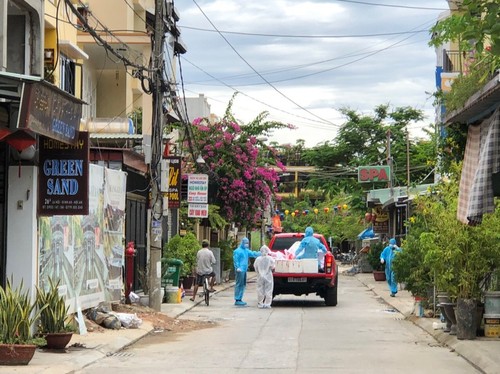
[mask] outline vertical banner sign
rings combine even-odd
[[[373,222],[373,231],[378,234],[389,234],[389,215],[388,211],[384,211],[381,207],[376,207],[372,209],[372,216],[376,216]]]
[[[208,175],[204,174],[189,174],[188,177],[188,203],[208,203]]]
[[[188,177],[188,217],[204,218],[208,217],[208,174],[189,174]]]
[[[103,248],[106,261],[109,265],[108,269],[108,282],[106,286],[106,299],[115,301],[120,300],[122,285],[122,269],[124,265],[125,218],[126,186],[126,173],[118,170],[105,169],[104,209],[104,244]]]
[[[88,132],[80,132],[78,140],[75,146],[42,136],[39,139],[39,161],[40,169],[38,183],[38,216],[64,215],[87,215],[89,208],[88,195],[89,173],[89,139]]]
[[[168,195],[168,209],[176,209],[180,208],[181,192],[181,157],[175,156],[171,156],[166,158],[169,163],[169,168]]]

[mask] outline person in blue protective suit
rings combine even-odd
[[[318,259],[318,268],[321,268],[321,264],[318,255],[318,250],[324,253],[328,252],[326,248],[320,240],[314,237],[314,232],[312,227],[307,227],[305,230],[305,235],[295,253],[296,253],[295,259]]]
[[[389,245],[385,247],[381,253],[380,257],[380,261],[383,265],[385,262],[385,273],[387,282],[391,293],[390,296],[394,298],[398,291],[397,284],[394,273],[392,270],[392,262],[395,256],[399,252],[401,252],[401,248],[398,247],[394,238],[390,238]]]
[[[236,248],[233,252],[233,260],[235,272],[235,287],[234,291],[235,305],[241,306],[245,306],[247,304],[242,300],[246,286],[247,273],[248,267],[248,262],[250,257],[255,258],[261,255],[261,253],[256,251],[251,251],[249,248],[249,241],[246,237],[242,239],[239,247]]]

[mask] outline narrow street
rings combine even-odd
[[[122,373],[251,373],[258,371],[265,373],[416,373],[434,372],[441,373],[474,373],[478,372],[465,360],[438,343],[424,331],[406,320],[358,281],[355,277],[340,276],[339,303],[337,307],[325,307],[322,299],[314,295],[306,297],[279,296],[274,300],[272,309],[258,309],[256,305],[255,282],[249,283],[246,294],[247,307],[233,307],[233,287],[214,295],[209,308],[201,303],[180,318],[194,320],[215,321],[215,327],[178,334],[159,334],[146,337],[127,349],[87,367],[77,373],[108,373],[113,370]]]

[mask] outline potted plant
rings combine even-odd
[[[402,254],[395,261],[395,265],[404,258],[405,252],[413,251],[415,253],[420,253],[418,266],[415,266],[414,273],[425,271],[432,275],[436,288],[443,292],[447,292],[452,302],[456,302],[457,339],[474,339],[476,335],[477,313],[477,301],[481,298],[484,279],[496,267],[500,265],[500,249],[498,245],[497,229],[500,224],[500,211],[498,207],[493,213],[483,215],[482,223],[473,226],[464,224],[457,219],[459,168],[454,173],[450,173],[448,181],[442,181],[437,185],[426,195],[417,197],[414,201],[413,214],[410,218],[411,226]],[[395,267],[396,276],[400,277]]]
[[[221,257],[222,281],[229,281],[231,272],[233,268],[233,251],[236,245],[232,239],[225,240],[219,240],[218,246],[221,251]]]
[[[163,257],[166,258],[177,259],[181,260],[183,264],[180,273],[180,277],[184,280],[183,285],[184,289],[190,289],[194,280],[194,273],[196,265],[196,255],[201,246],[193,233],[187,232],[184,236],[176,235],[170,239],[168,243],[164,246]]]
[[[374,279],[377,281],[386,281],[385,270],[385,265],[380,263],[380,256],[384,248],[384,244],[381,242],[371,243],[370,249],[368,252],[367,259],[373,270]]]
[[[46,339],[47,343],[45,348],[50,349],[64,349],[70,341],[75,330],[73,326],[68,323],[68,314],[69,306],[66,305],[64,296],[59,295],[59,280],[56,284],[49,277],[47,290],[36,287],[36,305],[40,312],[38,323],[38,333]]]
[[[149,283],[150,285],[149,278],[149,265],[150,267],[149,261],[148,261],[144,269],[137,269],[138,279],[138,280],[143,291],[141,295],[139,295],[139,304],[143,306],[149,306],[149,288],[150,290]]]
[[[23,290],[23,282],[17,287],[13,289],[11,285],[12,281],[7,281],[5,288],[0,286],[0,365],[27,365],[33,357],[36,347],[46,344],[45,338],[33,337],[33,327],[42,310],[36,310],[35,305],[31,300],[29,292]]]

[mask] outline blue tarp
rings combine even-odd
[[[375,234],[372,228],[368,228],[363,231],[358,235],[358,239],[362,239],[360,240],[366,239],[370,239],[375,237]]]

